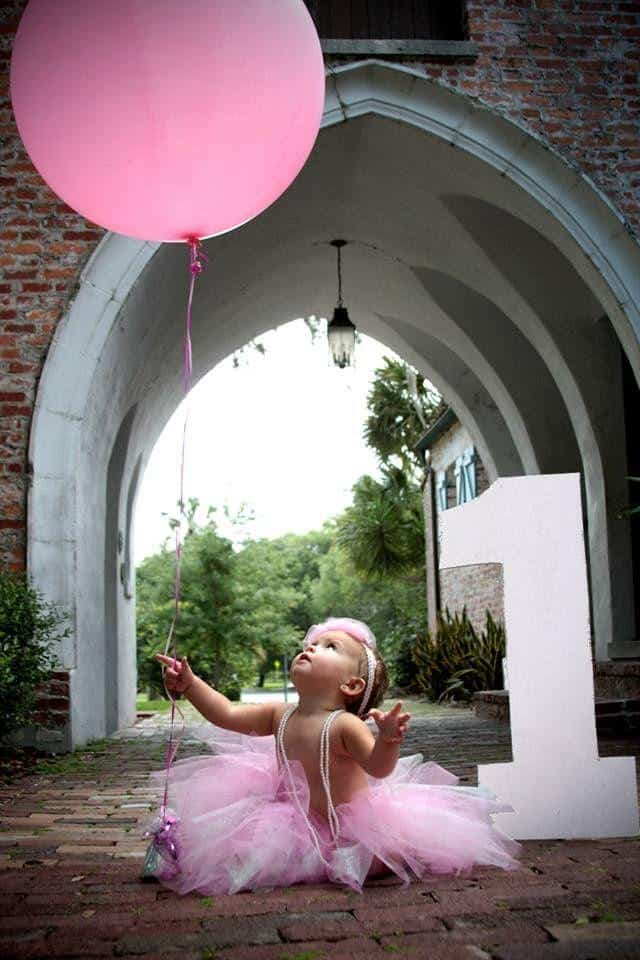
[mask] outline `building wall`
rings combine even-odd
[[[441,602],[442,613],[447,607],[452,615],[457,612],[460,616],[465,605],[468,617],[478,635],[486,628],[486,611],[489,610],[494,621],[504,623],[504,601],[503,568],[501,563],[488,563],[471,565],[441,570],[440,576]]]
[[[468,433],[460,422],[456,421],[449,426],[437,439],[430,449],[431,455],[431,462],[435,470],[446,469],[472,442]]]
[[[465,605],[469,619],[477,633],[481,633],[486,623],[486,610],[490,611],[494,620],[504,622],[503,565],[490,563],[440,570],[440,608],[443,613],[447,607],[451,614],[461,614]],[[470,435],[460,422],[456,421],[436,439],[430,449],[430,462],[435,475],[445,469],[449,482],[447,493],[447,510],[456,507],[456,490],[454,472],[455,459],[467,448],[473,445]],[[436,595],[435,588],[435,552],[432,543],[426,542],[427,593],[429,609],[429,627],[432,632],[436,625],[434,603]],[[476,496],[481,495],[489,485],[486,468],[476,450]],[[425,488],[425,540],[433,539],[430,505],[426,502],[429,489],[429,483]],[[437,505],[437,515],[441,512]]]
[[[437,83],[470,97],[543,139],[590,178],[627,218],[629,231],[640,240],[640,108],[640,13],[636,0],[584,0],[468,0],[468,38],[478,46],[478,57],[470,60],[407,60]],[[26,491],[29,480],[28,437],[38,381],[55,329],[76,289],[79,273],[105,231],[81,217],[59,200],[42,180],[23,149],[10,106],[8,76],[13,37],[27,0],[7,0],[0,11],[0,55],[4,82],[0,91],[0,131],[2,207],[0,223],[0,471],[2,475],[0,529],[0,559],[11,569],[24,569],[26,556]]]

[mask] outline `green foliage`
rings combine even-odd
[[[367,443],[377,454],[383,475],[380,481],[364,476],[353,486],[353,501],[340,518],[337,529],[337,541],[348,553],[357,572],[365,578],[395,578],[412,574],[424,578],[424,525],[421,487],[419,481],[419,459],[413,449],[420,437],[445,409],[446,404],[437,392],[427,388],[425,378],[402,362],[385,356],[382,368],[378,368],[367,399],[368,417],[365,424],[364,436]]]
[[[43,596],[29,581],[26,575],[3,570],[0,574],[0,722],[3,737],[29,723],[36,705],[38,688],[49,676],[56,661],[51,645],[69,635],[69,626],[64,626],[68,615],[46,600]]]
[[[311,586],[318,576],[320,559],[329,549],[331,537],[326,530],[302,535],[289,534],[272,540],[247,541],[237,556],[235,565],[236,599],[235,608],[236,628],[249,644],[252,637],[256,652],[255,667],[260,685],[285,652],[290,656],[299,649],[305,633],[311,622]]]
[[[405,686],[415,670],[409,654],[411,648],[409,640],[424,620],[425,588],[423,577],[364,579],[355,568],[346,550],[335,542],[319,563],[319,578],[312,584],[311,597],[310,622],[320,622],[330,616],[348,616],[366,621],[376,636],[382,654],[389,669],[393,685]]]
[[[408,481],[400,471],[393,470],[380,482],[368,476],[361,477],[353,487],[353,501],[338,520],[336,537],[338,544],[346,550],[357,572],[365,578],[393,577],[413,571],[424,570],[424,528],[422,499],[420,489]]]
[[[171,709],[171,701],[164,699],[149,700],[143,693],[136,696],[136,711],[143,711],[164,712]]]
[[[502,659],[506,649],[503,625],[494,621],[489,610],[486,611],[486,625],[479,638],[468,618],[465,605],[461,617],[457,613],[452,617],[447,606],[444,615],[438,613],[436,635],[433,639],[429,631],[417,636],[413,649],[413,658],[416,669],[414,683],[415,692],[421,693],[438,702],[445,699],[470,700],[473,693],[480,690],[503,689]]]
[[[168,652],[173,653],[174,637],[179,655],[187,655],[194,672],[231,698],[238,698],[242,687],[253,685],[257,675],[261,682],[279,657],[296,652],[310,623],[311,585],[318,575],[320,558],[328,550],[331,537],[327,531],[298,535],[291,534],[272,540],[247,540],[238,552],[234,552],[230,541],[217,534],[213,508],[208,511],[206,524],[199,526],[194,519],[199,502],[192,497],[186,510],[186,537],[181,551],[179,616]],[[152,654],[164,650],[174,612],[175,550],[168,550],[166,543],[161,552],[145,559],[137,569],[137,620],[138,686],[148,692],[151,698],[164,695],[161,671]],[[169,522],[172,527],[184,521],[172,518]]]
[[[187,655],[194,672],[230,697],[238,697],[241,686],[253,681],[255,651],[251,639],[238,633],[236,615],[236,593],[234,577],[234,555],[231,542],[218,534],[211,509],[205,526],[198,526],[193,519],[198,501],[191,501],[188,529],[182,547],[180,570],[180,605],[173,636],[167,652],[172,655],[175,643],[179,655]],[[137,569],[137,630],[138,686],[148,691],[151,697],[164,695],[161,670],[153,654],[164,651],[175,609],[174,590],[176,567],[175,550],[168,550],[165,544],[161,552],[145,559]]]
[[[241,366],[245,366],[248,362],[247,355],[254,351],[264,356],[266,352],[265,345],[259,339],[254,338],[235,351],[232,355],[232,365],[235,370]]]
[[[413,448],[420,438],[446,407],[446,403],[438,392],[427,387],[423,376],[401,361],[384,356],[383,366],[375,370],[375,378],[367,399],[369,415],[365,422],[364,437],[366,442],[377,454],[383,466],[396,465],[410,478],[421,464]]]
[[[618,514],[618,518],[621,518],[639,513],[640,513],[640,503],[635,505],[628,505],[622,508],[621,509]],[[625,478],[630,481],[636,483],[640,483],[640,477],[626,476]]]
[[[386,637],[387,655],[385,659],[394,685],[408,692],[415,687],[415,664],[413,656],[413,650],[417,634],[424,617],[425,600],[423,595],[424,585],[420,584],[420,591],[415,598],[415,610],[406,609],[401,611],[397,619],[391,626]]]

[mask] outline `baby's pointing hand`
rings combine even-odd
[[[191,685],[194,679],[194,675],[187,661],[187,657],[182,657],[181,661],[174,660],[174,657],[168,657],[163,654],[157,653],[153,656],[165,667],[164,680],[167,689],[171,692],[184,693]]]
[[[380,731],[380,735],[385,742],[396,743],[402,742],[405,733],[409,725],[410,713],[399,713],[402,706],[402,701],[398,701],[390,711],[386,712],[376,709],[372,709],[368,711],[367,716],[372,718],[377,725]]]

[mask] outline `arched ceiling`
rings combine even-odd
[[[549,367],[551,353],[558,352],[544,315],[539,315],[527,294],[527,278],[545,277],[548,298],[570,289],[561,317],[568,326],[594,324],[603,312],[600,304],[559,251],[528,226],[524,218],[532,199],[486,164],[406,124],[380,117],[368,116],[322,130],[308,164],[289,190],[265,213],[236,232],[204,242],[211,264],[198,281],[193,317],[194,375],[196,380],[230,352],[263,331],[300,315],[328,315],[336,301],[335,254],[328,241],[342,235],[350,242],[343,252],[343,295],[357,326],[411,357],[462,416],[466,410],[485,456],[498,473],[578,468],[578,452],[567,410]],[[127,298],[107,348],[129,359],[118,380],[121,396],[118,412],[139,400],[138,432],[148,450],[181,398],[186,259],[183,245],[162,245]],[[529,321],[516,323],[510,313],[516,302]],[[494,437],[491,444],[482,441],[483,434]]]

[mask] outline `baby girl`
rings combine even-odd
[[[388,712],[379,709],[388,686],[388,673],[369,626],[351,618],[332,618],[308,630],[301,652],[291,662],[291,679],[299,696],[297,706],[275,701],[261,704],[233,703],[192,672],[185,656],[180,662],[159,653],[154,656],[164,665],[167,690],[183,694],[212,725],[202,737],[213,744],[216,754],[178,760],[171,768],[172,809],[176,812],[177,860],[159,865],[153,875],[176,892],[220,893],[301,882],[340,881],[359,891],[368,878],[391,871],[407,883],[428,873],[469,871],[475,862],[516,869],[521,845],[500,831],[491,821],[491,813],[514,810],[482,788],[457,786],[458,777],[418,753],[399,759],[399,750],[411,719],[399,700]],[[377,737],[364,720],[373,719]],[[152,773],[158,780],[165,771]]]

